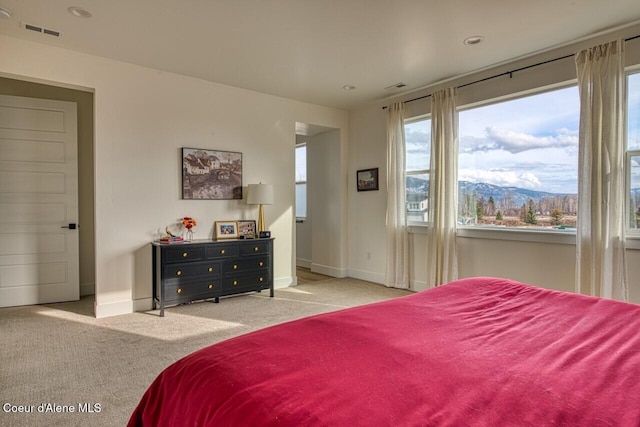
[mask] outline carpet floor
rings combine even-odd
[[[317,281],[275,291],[275,298],[269,298],[267,292],[224,298],[217,304],[201,302],[165,309],[165,318],[160,318],[157,311],[141,312],[101,319],[93,318],[93,296],[74,302],[0,309],[0,426],[124,426],[148,386],[164,368],[191,352],[220,341],[255,330],[294,319],[406,295],[410,292],[349,278]]]

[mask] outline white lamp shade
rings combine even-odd
[[[256,204],[269,205],[273,204],[274,197],[273,188],[272,184],[249,184],[248,187],[247,204]]]

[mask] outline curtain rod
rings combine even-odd
[[[457,86],[455,88],[461,88],[469,86],[503,76],[509,75],[510,78],[512,78],[513,73],[543,65],[576,56],[573,54],[569,54],[564,56],[537,63],[494,75]],[[403,103],[408,103],[416,101],[430,97],[433,94],[429,94],[410,99]],[[635,36],[624,39],[625,42],[635,39],[640,38],[640,34]],[[382,109],[387,109],[387,106],[383,106]]]

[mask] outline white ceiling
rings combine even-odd
[[[0,0],[0,6],[13,12],[11,19],[0,19],[0,34],[8,35],[243,88],[317,104],[347,109],[372,100],[386,97],[564,43],[595,33],[640,20],[640,0],[230,0]],[[27,31],[20,26],[24,22],[59,31],[59,38]],[[66,11],[69,6],[81,6],[94,15],[88,19],[75,17]],[[465,37],[483,35],[485,42],[474,46],[463,45]],[[401,82],[406,83],[406,88],[389,90],[383,88]],[[355,85],[356,90],[344,91],[343,85]]]

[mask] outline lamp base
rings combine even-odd
[[[258,233],[262,231],[265,231],[264,209],[262,204],[260,204],[259,207],[258,220],[257,225],[257,229]]]

